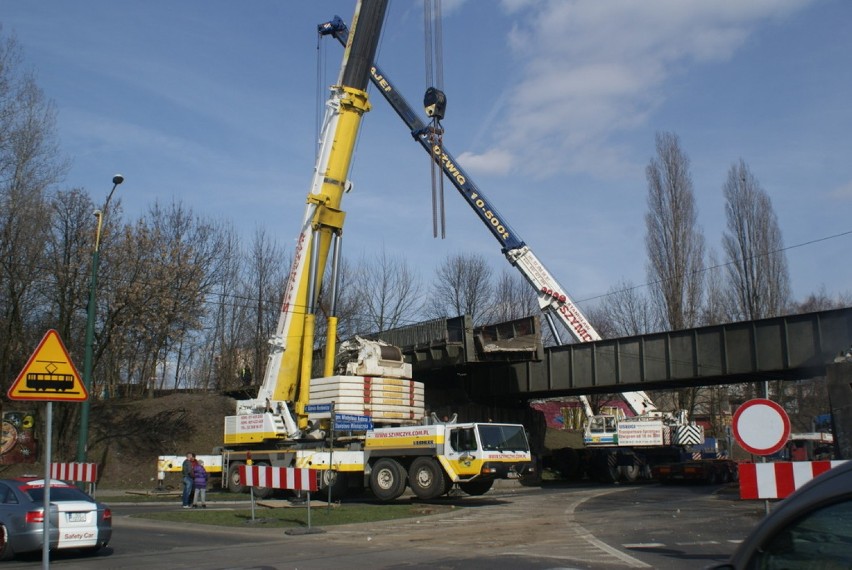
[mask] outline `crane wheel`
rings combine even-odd
[[[419,457],[412,462],[409,472],[408,481],[413,493],[420,499],[427,500],[435,498],[445,493],[447,489],[446,480],[441,466],[431,457]]]
[[[241,466],[246,465],[242,462],[234,462],[230,464],[227,476],[227,486],[230,492],[235,493],[244,493],[248,491],[248,488],[242,484],[239,469]]]
[[[330,501],[336,501],[345,498],[349,493],[349,488],[350,474],[345,472],[331,471],[326,470],[321,472],[319,488],[319,495],[330,497]]]
[[[375,497],[382,501],[391,501],[396,499],[402,495],[405,489],[407,475],[405,469],[400,463],[393,459],[387,458],[383,458],[378,460],[372,467],[369,480],[370,489]]]
[[[630,482],[634,482],[640,478],[642,471],[642,467],[636,462],[631,465],[627,465],[619,466],[619,470],[621,478],[626,481]]]
[[[459,488],[468,495],[473,496],[479,496],[488,492],[491,488],[493,484],[493,480],[474,480],[474,481],[463,483],[459,483]]]

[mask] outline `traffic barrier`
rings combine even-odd
[[[284,489],[302,491],[318,491],[318,470],[303,468],[291,468],[241,465],[238,470],[242,484],[251,487],[258,486],[277,489]]]
[[[51,463],[51,478],[67,481],[93,483],[97,481],[97,463]]]
[[[788,496],[814,478],[832,468],[844,463],[844,460],[828,461],[777,462],[771,463],[739,463],[740,499],[780,499]]]

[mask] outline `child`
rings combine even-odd
[[[193,508],[197,508],[200,504],[202,508],[206,508],[206,494],[208,479],[209,476],[204,467],[203,461],[199,460],[193,468],[193,479],[194,495]]]

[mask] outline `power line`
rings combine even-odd
[[[850,235],[852,235],[852,230],[846,231],[818,238],[766,252],[759,253],[745,258],[739,258],[711,266],[689,273],[689,275],[696,275],[729,266],[746,261],[750,261],[761,257],[765,257],[779,253]],[[585,303],[608,297],[610,296],[660,284],[683,275],[678,273],[678,275],[667,279],[659,279],[630,287],[590,297],[577,301],[579,303]]]
[[[739,263],[744,259],[750,260],[804,247],[852,235],[852,229],[834,234],[813,239],[770,251],[757,254],[748,258],[740,258],[700,269],[690,273],[692,276]],[[261,298],[253,295],[244,295],[219,291],[209,291],[204,293],[205,297],[201,302],[207,305],[223,305],[230,299],[237,308],[253,309],[258,302],[277,305],[280,301]],[[618,294],[652,286],[665,282],[667,279],[660,279],[579,300],[576,303],[586,303],[601,299]],[[47,276],[53,268],[39,265],[32,267],[41,274],[33,280],[34,282],[49,283],[55,280]],[[122,279],[108,276],[103,276],[102,281],[102,288],[108,291],[115,291],[115,283],[130,283]],[[159,282],[144,280],[135,282],[150,286],[162,286]],[[6,264],[6,266],[11,273],[18,263]],[[356,314],[363,318],[369,318],[369,314]],[[400,324],[416,324],[414,321]]]

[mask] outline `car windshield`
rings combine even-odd
[[[91,497],[76,487],[57,487],[51,486],[50,493],[50,498],[51,502],[58,501],[82,501],[95,502]],[[29,487],[25,486],[20,489],[35,502],[43,502],[44,498],[44,487]]]
[[[529,452],[529,447],[523,427],[517,425],[479,424],[478,427],[481,442],[484,450],[513,451]]]
[[[590,421],[589,426],[590,433],[611,433],[615,432],[615,418],[612,416],[593,416]]]

